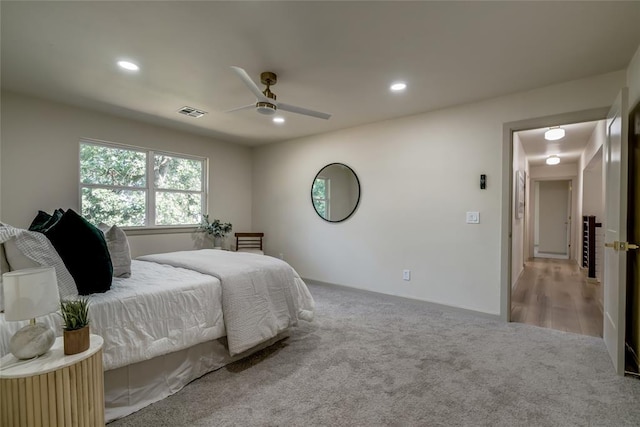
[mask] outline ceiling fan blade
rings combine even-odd
[[[277,104],[278,109],[290,112],[309,116],[322,119],[328,120],[331,116],[330,114],[316,111],[283,103],[279,102]]]
[[[235,66],[231,66],[235,73],[242,79],[245,84],[256,97],[259,100],[266,100],[266,98],[262,92],[249,76],[245,70],[239,67]]]
[[[248,109],[252,109],[256,107],[256,104],[254,103],[251,104],[235,108],[225,111],[225,113],[229,113],[242,110]]]

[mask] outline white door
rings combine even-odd
[[[616,372],[620,375],[624,375],[625,312],[626,290],[626,251],[618,250],[619,242],[626,242],[627,200],[627,169],[628,165],[627,140],[627,114],[627,91],[625,87],[618,96],[607,117],[606,134],[604,146],[605,164],[604,176],[605,182],[605,239],[604,260],[604,324],[603,333],[606,346],[614,365]]]
[[[538,221],[539,229],[539,236],[538,257],[549,258],[568,258],[568,219],[570,214],[568,201],[570,198],[570,181],[563,180],[561,181],[543,181],[539,182],[539,217]]]

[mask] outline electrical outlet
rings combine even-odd
[[[279,258],[282,260],[284,260],[284,255],[283,253],[279,253]]]
[[[411,270],[403,270],[403,280],[408,281],[412,280],[411,279]]]

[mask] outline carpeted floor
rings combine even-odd
[[[198,379],[176,394],[125,418],[111,423],[109,427],[140,426],[380,426],[640,426],[640,380],[616,376],[602,339],[514,323],[509,324],[455,311],[442,310],[422,303],[336,287],[309,285],[317,304],[317,318],[312,324],[301,322],[290,338],[255,355]]]

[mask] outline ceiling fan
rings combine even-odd
[[[324,113],[280,102],[276,101],[276,95],[269,88],[277,83],[277,75],[272,72],[264,72],[260,74],[261,83],[267,86],[262,92],[249,76],[245,70],[236,66],[231,66],[232,70],[236,73],[249,89],[257,97],[257,102],[252,104],[227,111],[232,112],[251,108],[255,108],[258,113],[266,115],[274,115],[278,109],[289,112],[313,117],[328,120],[332,115]]]

